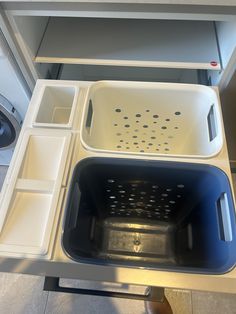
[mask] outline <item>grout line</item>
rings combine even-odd
[[[193,290],[190,290],[191,300],[191,314],[194,314],[193,304],[192,291]]]
[[[46,311],[48,303],[49,295],[49,291],[47,291],[47,299],[46,297],[45,307],[43,313],[46,314]]]

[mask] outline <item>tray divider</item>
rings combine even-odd
[[[15,189],[18,190],[29,192],[30,191],[37,193],[45,193],[52,194],[54,189],[55,181],[53,180],[44,180],[26,179],[18,179],[16,183]]]

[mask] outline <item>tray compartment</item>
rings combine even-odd
[[[65,143],[65,137],[45,136],[36,135],[30,137],[22,164],[19,174],[19,178],[29,179],[46,180],[55,180],[57,176]]]
[[[81,141],[86,148],[97,152],[104,151],[109,152],[146,154],[165,155],[181,157],[194,157],[203,158],[210,157],[217,154],[221,150],[223,143],[221,118],[219,105],[217,96],[214,90],[206,86],[181,84],[133,82],[102,81],[93,84],[90,88],[87,99],[86,105],[83,114],[83,119],[81,133]]]
[[[73,114],[75,109],[76,99],[76,94],[77,92],[75,86],[45,86],[42,97],[36,115],[33,126],[44,127],[70,127],[72,123]]]
[[[58,217],[57,211],[61,201],[59,197],[61,189],[63,175],[69,149],[71,135],[69,131],[62,130],[42,129],[28,129],[25,132],[18,154],[18,159],[5,194],[5,197],[1,204],[0,227],[0,252],[7,256],[21,257],[21,256],[33,258],[46,259],[50,258],[52,248],[50,242],[54,226],[57,222],[55,217]]]
[[[92,263],[115,264],[129,266],[166,269],[180,271],[208,273],[222,273],[227,271],[235,264],[236,254],[233,248],[236,241],[235,214],[231,191],[227,176],[219,169],[213,166],[196,164],[135,160],[97,157],[83,160],[76,166],[68,195],[66,217],[63,239],[63,244],[66,251],[72,258],[80,262]]]
[[[21,192],[16,192],[12,200],[11,209],[1,234],[0,240],[1,246],[1,250],[4,250],[4,246],[10,245],[10,246],[14,245],[18,250],[23,253],[27,250],[31,250],[33,254],[47,254],[47,245],[44,244],[45,231],[48,220],[49,210],[51,206],[52,196],[49,194],[45,194]]]

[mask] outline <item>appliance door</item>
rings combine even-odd
[[[10,162],[14,148],[16,143],[23,119],[27,110],[28,105],[30,96],[23,78],[11,52],[8,46],[2,33],[0,32],[0,105],[0,165],[8,165]]]

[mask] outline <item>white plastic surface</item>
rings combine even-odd
[[[64,137],[58,137],[47,135],[48,136],[36,135],[32,135],[29,139],[25,155],[24,157],[19,175],[19,178],[29,179],[46,180],[55,180],[57,177],[61,160],[61,156],[63,152],[65,139]]]
[[[221,115],[216,92],[211,88],[199,85],[162,83],[100,81],[93,84],[90,88],[83,114],[81,130],[81,140],[86,149],[95,151],[112,152],[131,154],[150,154],[181,157],[193,157],[204,158],[214,156],[221,150],[223,142],[222,132]]]
[[[49,85],[44,88],[42,92],[43,93],[35,116],[33,126],[38,127],[66,128],[70,128],[72,124],[76,103],[79,90],[74,86],[63,86]]]
[[[9,251],[10,247],[12,251],[17,251],[22,253],[41,254],[47,254],[47,248],[44,243],[45,230],[48,222],[49,210],[51,206],[52,199],[52,195],[48,194],[33,193],[29,192],[16,192],[13,198],[11,206],[11,212],[3,228],[1,237],[0,238],[0,251]]]
[[[30,129],[25,132],[22,144],[18,154],[17,163],[12,173],[8,188],[1,204],[0,221],[0,252],[13,253],[22,255],[26,257],[39,256],[45,256],[48,254],[49,242],[53,224],[56,209],[58,205],[58,199],[61,187],[61,184],[68,153],[71,135],[69,131],[44,129]]]

